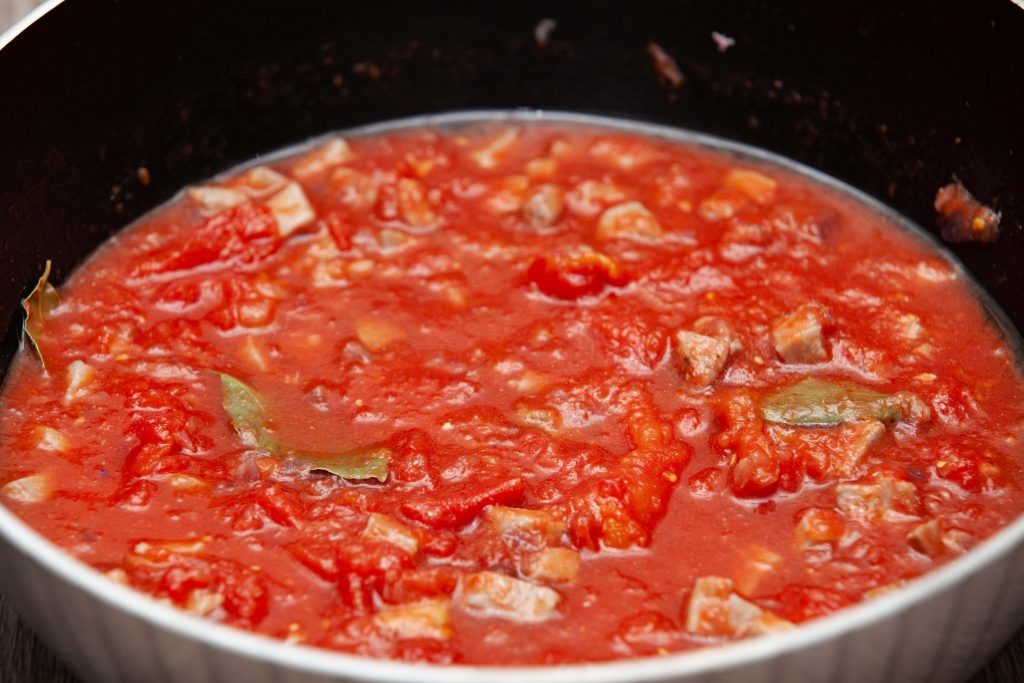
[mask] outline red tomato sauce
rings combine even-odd
[[[1017,516],[1024,507],[1019,462],[1024,396],[1014,353],[956,269],[933,248],[847,197],[794,173],[704,149],[602,128],[524,123],[443,131],[414,129],[324,144],[193,188],[112,240],[75,273],[32,333],[46,368],[27,346],[9,371],[0,421],[0,501],[68,552],[125,584],[204,617],[295,642],[382,657],[439,662],[527,664],[591,661],[672,652],[783,630],[886,591],[958,556]]]

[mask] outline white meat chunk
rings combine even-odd
[[[0,494],[11,500],[23,503],[34,503],[46,501],[51,495],[53,487],[50,476],[46,474],[33,474],[9,482],[0,487]]]
[[[429,227],[437,222],[438,216],[428,197],[428,192],[426,188],[420,181],[410,178],[400,178],[397,183],[397,188],[399,209],[403,222],[407,225],[413,227]]]
[[[907,536],[907,543],[914,550],[933,559],[943,554],[946,549],[945,541],[940,521],[937,519],[933,519],[916,526]]]
[[[915,510],[919,501],[917,489],[913,483],[895,479],[891,477],[885,477],[873,483],[863,484],[840,484],[836,486],[837,505],[845,516],[863,521],[872,521],[880,519],[890,512],[907,512]]]
[[[494,169],[511,150],[517,141],[519,136],[518,130],[511,128],[504,131],[485,145],[471,153],[471,158],[481,169]]]
[[[374,616],[374,622],[380,630],[397,639],[405,639],[422,638],[436,640],[447,640],[451,638],[452,632],[449,616],[449,600],[439,600],[396,606],[382,609]]]
[[[371,513],[367,523],[361,534],[362,537],[369,540],[385,542],[400,548],[411,556],[417,553],[419,545],[419,540],[413,531],[405,525],[389,516],[378,513]]]
[[[740,597],[733,590],[733,582],[728,578],[712,576],[696,579],[687,610],[685,629],[691,633],[704,636],[724,636],[728,637],[758,635],[791,628],[792,624]]]
[[[562,583],[574,581],[578,575],[580,564],[580,556],[576,551],[568,548],[544,548],[533,558],[525,574],[530,580],[554,583]]]
[[[65,406],[70,404],[88,393],[88,386],[92,383],[96,376],[96,370],[90,365],[80,360],[76,360],[68,365],[67,372],[67,387],[64,398]]]
[[[831,322],[831,315],[827,309],[817,304],[809,303],[800,306],[792,312],[780,317],[773,322],[771,332],[773,345],[780,357],[786,362],[807,364],[827,361],[828,357],[823,330],[824,326]]]
[[[565,193],[559,186],[551,184],[544,184],[530,190],[527,194],[522,206],[522,213],[524,218],[530,226],[536,229],[542,229],[554,225],[561,215],[565,206]]]
[[[759,203],[767,203],[773,199],[777,185],[775,180],[761,173],[748,169],[737,168],[730,171],[724,182],[725,186],[741,192],[751,199]]]
[[[499,534],[504,534],[518,530],[534,532],[543,536],[553,542],[557,542],[567,530],[566,524],[561,520],[555,518],[550,512],[543,510],[520,508],[496,505],[489,508],[485,514],[485,519],[492,529]]]
[[[842,424],[836,430],[837,434],[838,446],[831,456],[830,461],[830,472],[836,478],[848,478],[854,475],[859,464],[870,449],[881,440],[886,431],[885,424],[876,419],[871,418]]]
[[[187,193],[190,200],[206,213],[213,213],[240,205],[248,200],[247,195],[241,191],[229,188],[214,186],[196,186],[189,189]]]
[[[300,179],[305,179],[347,162],[354,158],[354,153],[348,142],[343,137],[335,137],[306,154],[293,166],[292,171],[293,176]]]
[[[456,593],[457,598],[465,608],[498,617],[526,621],[539,621],[550,618],[562,597],[555,590],[495,572],[486,571],[464,576]]]
[[[663,232],[662,228],[656,217],[641,203],[637,201],[627,201],[608,208],[601,215],[598,221],[597,236],[598,240],[607,241],[617,239],[643,239],[662,236]]]
[[[690,331],[683,330],[676,333],[675,344],[678,362],[681,372],[688,382],[698,386],[707,386],[714,382],[724,367],[730,354],[731,346],[728,340],[717,337],[709,336]]]
[[[282,190],[289,181],[287,177],[268,167],[261,165],[251,169],[239,178],[236,185],[237,189],[254,198],[261,198]]]
[[[301,186],[295,182],[290,182],[281,190],[267,200],[266,205],[274,216],[278,224],[279,231],[282,236],[287,236],[299,229],[312,223],[317,217]]]

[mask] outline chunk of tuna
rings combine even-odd
[[[604,211],[598,221],[597,236],[599,240],[607,241],[617,239],[628,239],[660,237],[663,233],[662,227],[656,218],[642,203],[635,201],[629,201],[610,207]]]
[[[792,624],[740,597],[733,592],[733,582],[728,578],[712,576],[696,579],[687,610],[685,627],[687,631],[698,635],[726,637],[758,635],[790,628]]]
[[[0,487],[0,494],[11,500],[23,503],[34,503],[46,501],[51,495],[53,486],[50,476],[46,474],[34,474],[11,481]]]
[[[693,331],[703,335],[720,338],[727,341],[731,352],[737,352],[741,350],[743,346],[735,329],[731,323],[725,318],[718,316],[703,316],[694,321],[692,327]]]
[[[506,130],[482,147],[472,152],[470,156],[479,167],[488,170],[496,167],[511,150],[517,141],[519,136],[518,130],[511,128]]]
[[[940,521],[936,519],[932,519],[915,527],[907,536],[907,543],[915,551],[934,559],[942,554],[946,548],[945,542]]]
[[[777,184],[775,180],[759,172],[748,169],[733,169],[726,177],[724,182],[725,186],[741,192],[754,201],[760,203],[765,203],[773,200]]]
[[[400,178],[397,184],[397,188],[399,209],[403,222],[412,227],[427,227],[433,225],[437,220],[437,215],[427,196],[427,190],[420,181],[409,178]]]
[[[496,533],[503,534],[517,530],[523,530],[538,533],[553,542],[558,541],[567,530],[565,522],[555,518],[549,511],[496,505],[490,507],[486,512],[485,517],[487,522]]]
[[[64,398],[65,406],[85,395],[88,391],[88,387],[94,380],[96,376],[95,368],[88,364],[80,360],[75,360],[67,367],[67,387]]]
[[[873,483],[865,484],[840,484],[835,487],[838,507],[847,517],[866,521],[878,520],[891,511],[906,512],[916,509],[919,502],[917,488],[913,483],[895,479],[891,477],[885,477]]]
[[[627,197],[624,191],[614,184],[593,180],[585,180],[574,187],[566,197],[568,207],[573,212],[580,215],[591,216],[598,214],[605,207],[623,201]]]
[[[858,465],[869,450],[881,440],[886,430],[885,425],[879,420],[871,418],[842,424],[837,428],[838,448],[832,452],[830,459],[830,472],[834,478],[848,478],[854,476]]]
[[[401,639],[423,638],[437,640],[447,640],[451,638],[452,632],[449,616],[449,600],[434,600],[418,603],[385,608],[380,610],[373,618],[377,627],[394,638]]]
[[[247,195],[239,190],[215,186],[199,186],[190,188],[187,193],[190,200],[206,213],[211,214],[240,205],[248,200]]]
[[[787,363],[820,363],[828,360],[828,353],[826,349],[823,328],[831,322],[831,315],[827,309],[817,304],[809,303],[800,306],[790,313],[780,317],[773,322],[771,332],[773,345],[780,357]]]
[[[577,576],[580,565],[580,556],[575,550],[560,547],[556,548],[546,548],[542,550],[533,558],[525,574],[530,580],[554,583],[572,582]]]
[[[484,571],[463,577],[456,595],[461,604],[468,609],[486,613],[501,618],[529,621],[539,621],[549,618],[554,612],[561,599],[559,593],[549,588],[494,572]]]
[[[558,219],[564,210],[565,202],[565,193],[559,186],[551,184],[544,184],[530,190],[527,194],[522,206],[523,217],[533,228],[540,229],[552,226]]]
[[[351,147],[343,137],[335,137],[303,156],[292,168],[292,173],[296,178],[305,179],[352,160],[355,156]]]
[[[714,382],[724,367],[730,353],[730,341],[721,338],[709,336],[684,330],[676,333],[676,349],[679,366],[684,377],[691,383],[698,386],[707,386]]]
[[[835,543],[841,539],[845,531],[845,524],[842,517],[834,510],[822,508],[811,508],[802,512],[796,527],[795,534],[798,542],[804,547],[825,543]]]
[[[418,552],[419,540],[410,528],[389,516],[377,513],[371,513],[361,535],[365,539],[389,543],[401,549],[410,555],[414,555]]]
[[[262,164],[251,169],[241,176],[234,185],[239,190],[251,197],[260,198],[270,195],[283,189],[290,181],[287,177]]]
[[[375,352],[382,350],[405,337],[405,333],[393,323],[381,318],[361,318],[355,322],[355,332],[360,343],[369,350]]]

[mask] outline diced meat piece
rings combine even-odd
[[[419,540],[415,533],[407,526],[389,516],[378,513],[371,513],[367,523],[360,535],[367,540],[380,541],[392,544],[403,550],[410,555],[415,555],[419,547]]]
[[[49,499],[52,492],[52,484],[51,477],[46,474],[33,474],[9,482],[0,488],[0,494],[9,499],[22,503],[38,503]]]
[[[485,571],[463,577],[456,595],[461,604],[468,609],[482,612],[496,617],[529,621],[539,621],[549,618],[554,612],[561,599],[559,593],[551,589],[495,572]]]
[[[599,240],[606,241],[617,239],[641,239],[658,237],[663,234],[662,227],[656,218],[642,203],[635,201],[629,201],[611,207],[605,210],[599,219],[596,236]]]
[[[836,428],[838,441],[836,449],[831,453],[829,470],[834,478],[848,478],[854,476],[857,466],[871,447],[878,443],[886,432],[885,424],[874,418],[845,423]]]
[[[777,185],[775,180],[761,173],[748,169],[733,169],[726,177],[724,182],[725,186],[739,191],[758,203],[767,203],[773,199]]]
[[[540,551],[530,562],[526,575],[530,580],[558,583],[570,582],[575,580],[579,570],[580,562],[580,556],[574,549],[560,548],[546,548]]]
[[[452,632],[449,616],[449,600],[437,600],[380,609],[374,618],[375,625],[393,638],[403,639],[423,638],[437,640],[447,640],[451,638]]]
[[[553,542],[557,542],[567,530],[564,521],[556,518],[549,512],[544,510],[510,507],[502,505],[496,505],[489,508],[486,513],[486,519],[488,523],[495,532],[502,534],[517,530],[522,530],[538,533]]]
[[[795,533],[798,542],[805,547],[825,543],[835,543],[841,539],[845,531],[845,524],[842,517],[835,510],[820,508],[809,508],[800,513]]]
[[[521,212],[529,186],[529,178],[523,175],[513,175],[501,179],[494,183],[493,190],[484,203],[484,207],[490,212],[497,215],[506,215]]]
[[[558,162],[549,156],[530,160],[525,166],[525,172],[532,180],[542,180],[551,178],[558,169]]]
[[[378,198],[378,186],[370,176],[358,170],[346,167],[339,167],[332,172],[329,179],[329,185],[336,198],[342,203],[358,210],[367,210],[375,204]]]
[[[745,548],[741,554],[738,567],[735,573],[734,585],[737,590],[745,595],[752,595],[756,593],[764,577],[772,573],[784,559],[781,555],[762,545],[752,544]]]
[[[522,206],[523,217],[533,228],[540,229],[552,226],[558,219],[564,210],[565,202],[565,193],[559,186],[551,184],[543,184],[529,191]]]
[[[64,404],[69,404],[80,398],[86,394],[88,385],[92,383],[96,377],[96,371],[92,366],[80,360],[75,360],[68,365],[67,372],[67,387],[64,398]]]
[[[397,184],[398,200],[399,209],[403,222],[412,227],[427,227],[436,223],[438,219],[435,209],[428,198],[426,189],[420,181],[409,178],[400,178]]]
[[[894,326],[896,334],[899,338],[907,342],[915,342],[922,338],[924,330],[919,316],[912,314],[903,314],[898,317]]]
[[[790,313],[780,317],[773,322],[771,332],[773,345],[780,357],[788,363],[820,363],[828,360],[828,353],[825,346],[824,328],[831,323],[831,315],[827,309],[817,304],[811,303],[802,305]]]
[[[939,223],[942,239],[948,242],[978,242],[987,243],[999,240],[1001,215],[977,201],[969,191],[957,180],[939,189],[934,202],[934,206],[939,216]]]
[[[280,235],[284,238],[299,229],[312,223],[315,219],[316,215],[301,186],[295,182],[290,182],[281,190],[266,201],[266,206],[270,210],[277,222]]]
[[[392,344],[404,338],[405,334],[403,330],[393,323],[385,319],[373,317],[375,318],[361,318],[355,322],[355,330],[357,338],[362,345],[371,351],[376,352],[383,350]]]
[[[943,534],[944,547],[955,553],[964,553],[976,544],[976,540],[971,534],[959,529],[950,529]]]
[[[262,164],[251,169],[241,176],[234,184],[235,188],[254,198],[261,198],[277,192],[284,188],[290,181],[287,177]]]
[[[48,426],[40,426],[35,429],[36,439],[36,448],[42,450],[63,453],[69,450],[70,444],[66,436],[60,431]]]
[[[725,318],[718,316],[703,316],[694,321],[692,327],[693,331],[700,334],[725,340],[729,343],[729,350],[734,353],[740,351],[743,346],[735,329],[731,323]]]
[[[749,198],[743,193],[737,190],[729,188],[721,188],[701,201],[698,206],[698,214],[707,221],[717,221],[730,218],[735,215],[742,208],[749,203]]]
[[[626,193],[614,184],[593,180],[585,180],[574,187],[569,193],[566,198],[567,205],[572,212],[584,216],[593,216],[599,213],[604,207],[621,202],[627,198]]]
[[[687,609],[685,627],[688,632],[704,636],[733,637],[738,636],[758,635],[790,628],[792,624],[743,599],[733,592],[733,582],[728,578],[713,576],[696,579]]]
[[[511,128],[504,131],[484,146],[471,153],[471,158],[481,169],[494,169],[513,147],[517,141],[519,136],[518,130]]]
[[[246,194],[238,190],[215,186],[197,186],[189,189],[187,194],[190,200],[206,213],[216,213],[222,210],[235,207],[249,200]]]
[[[657,156],[658,152],[656,148],[648,142],[640,140],[604,139],[593,142],[589,149],[589,153],[592,158],[608,166],[627,172],[635,171],[640,167],[654,160]]]
[[[912,549],[933,559],[943,554],[946,548],[941,524],[938,519],[932,519],[915,527],[907,536],[907,543]]]
[[[680,369],[687,381],[698,386],[707,386],[714,382],[724,367],[730,353],[730,341],[721,338],[709,336],[684,330],[676,333],[676,345],[677,358]]]
[[[305,155],[292,167],[292,173],[295,177],[303,180],[339,165],[346,163],[354,158],[354,153],[347,141],[341,137],[335,137]]]
[[[838,507],[847,517],[864,521],[872,521],[882,518],[890,511],[905,512],[916,510],[919,502],[917,490],[913,483],[885,477],[873,483],[865,484],[840,484],[835,487]]]
[[[187,612],[200,616],[209,616],[222,607],[225,599],[223,595],[201,588],[197,588],[190,592],[185,603],[184,608]]]

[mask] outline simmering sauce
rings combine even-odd
[[[420,661],[517,664],[593,661],[679,651],[783,630],[884,592],[962,554],[1024,509],[1019,460],[1024,394],[1013,350],[952,264],[934,248],[848,196],[781,168],[715,150],[608,128],[552,123],[511,122],[328,138],[317,146],[193,187],[105,245],[57,291],[43,281],[26,301],[28,338],[6,381],[0,421],[0,500],[47,537],[114,580],[212,620],[296,642],[376,656]]]

